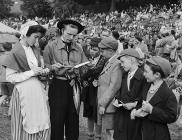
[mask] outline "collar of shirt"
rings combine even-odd
[[[107,61],[110,62],[117,56],[115,54]]]
[[[138,68],[135,69],[135,70],[131,72],[129,70],[128,75],[128,77],[131,79],[134,75],[136,72]]]
[[[96,57],[92,60],[92,64],[95,64],[96,65],[100,58],[100,55]]]
[[[57,40],[57,44],[59,44],[58,47],[58,49],[65,49],[65,45],[67,45],[63,42],[62,37],[58,39]],[[73,42],[72,44],[71,42],[71,48],[70,49],[71,51],[74,50],[76,51],[79,50],[77,45]]]

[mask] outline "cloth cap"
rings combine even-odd
[[[131,48],[127,49],[126,49],[122,51],[121,52],[119,56],[118,55],[118,59],[119,59],[124,56],[129,56],[134,57],[138,59],[141,59],[139,52],[135,49]]]
[[[98,44],[99,48],[104,49],[111,49],[115,51],[118,49],[118,44],[117,40],[114,39],[110,37],[106,37],[108,38],[104,38],[103,40],[100,40],[102,41]]]
[[[94,47],[98,47],[98,45],[101,41],[101,38],[95,37],[91,39],[90,45]]]
[[[171,67],[170,62],[166,59],[159,56],[154,56],[149,59],[147,59],[148,62],[154,65],[156,65],[160,67],[163,72],[165,76],[165,78],[169,76],[171,72]]]

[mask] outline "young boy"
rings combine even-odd
[[[141,124],[140,120],[131,120],[130,117],[131,110],[136,107],[138,101],[141,96],[142,87],[144,83],[144,79],[143,72],[139,67],[139,63],[140,57],[139,53],[134,49],[127,49],[123,51],[122,51],[119,57],[118,57],[125,72],[123,74],[120,92],[116,97],[115,106],[118,107],[116,113],[115,117],[114,134],[114,140],[121,140],[119,139],[126,140],[141,140]]]

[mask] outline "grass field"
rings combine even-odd
[[[10,116],[9,118],[7,114],[8,108],[9,107],[0,107],[0,140],[10,140]],[[172,124],[169,126],[171,134],[173,140],[182,140],[182,127],[181,129],[176,126],[175,124]],[[86,140],[86,119],[82,117],[82,110],[83,110],[81,107],[80,118],[80,136],[79,140]]]

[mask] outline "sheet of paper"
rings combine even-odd
[[[90,61],[88,61],[83,63],[82,63],[75,66],[74,67],[74,68],[78,68],[85,65],[90,63]]]
[[[116,99],[113,103],[114,106],[118,108],[122,106],[124,104],[118,104],[118,100]]]

